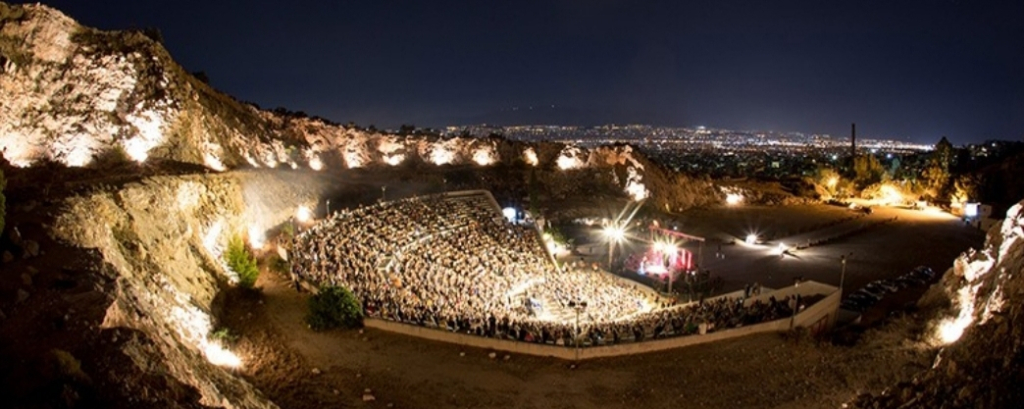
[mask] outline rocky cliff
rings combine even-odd
[[[52,160],[68,166],[94,166],[125,157],[136,162],[169,161],[201,165],[214,170],[285,167],[337,171],[343,169],[408,165],[431,168],[454,164],[481,167],[522,164],[568,172],[590,167],[615,170],[614,189],[637,200],[653,196],[658,206],[676,209],[718,202],[722,195],[707,181],[674,174],[646,160],[627,145],[590,149],[552,144],[530,145],[499,139],[449,138],[427,135],[396,135],[338,125],[316,118],[279,111],[265,111],[222,94],[183,70],[160,44],[139,31],[105,32],[82,26],[56,10],[40,5],[0,5],[0,150],[9,163],[21,167]]]
[[[1024,400],[1024,391],[1020,387],[1024,379],[1024,299],[1024,202],[1020,202],[1007,212],[1005,220],[989,230],[983,250],[964,253],[920,302],[921,307],[934,316],[921,340],[923,345],[937,351],[931,368],[878,394],[861,396],[854,402],[857,407],[872,408],[1005,408],[1018,407]]]

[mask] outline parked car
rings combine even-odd
[[[899,290],[899,286],[890,281],[886,279],[887,280],[879,280],[873,283],[885,290],[891,293],[895,293]]]
[[[927,279],[931,279],[935,277],[935,275],[934,271],[930,268],[926,266],[917,266],[913,271],[918,274],[924,275]]]
[[[847,299],[840,303],[841,308],[852,311],[859,312],[863,312],[869,306],[865,304],[851,299]]]
[[[865,307],[869,307],[875,304],[878,300],[867,295],[861,294],[851,294],[849,299]]]
[[[923,286],[927,285],[927,281],[921,278],[917,277],[910,273],[907,273],[897,278],[898,282],[906,284],[908,286]]]
[[[862,294],[871,298],[873,298],[876,302],[882,299],[884,294],[880,291],[873,291],[866,287],[859,290],[854,294]]]

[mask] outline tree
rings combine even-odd
[[[336,286],[325,286],[315,295],[308,300],[309,311],[304,321],[315,331],[323,331],[339,327],[348,328],[362,327],[363,313],[360,303],[348,289]]]
[[[815,176],[809,181],[813,184],[816,194],[823,199],[830,199],[837,196],[842,186],[842,179],[837,171],[831,168],[825,167],[819,167],[816,171]]]
[[[874,155],[858,155],[854,160],[853,167],[854,179],[858,186],[860,188],[881,182],[882,178],[885,173],[885,169]]]
[[[980,183],[979,179],[976,175],[970,174],[966,174],[957,178],[954,182],[954,191],[952,201],[958,203],[965,203],[969,201],[975,201],[980,200],[978,196]]]
[[[238,274],[239,278],[239,284],[245,288],[253,288],[259,276],[259,269],[255,258],[246,247],[240,235],[236,235],[229,240],[228,248],[225,254],[225,260],[231,270]]]

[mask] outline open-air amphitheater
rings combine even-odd
[[[821,330],[833,324],[841,293],[835,287],[813,282],[745,298],[743,292],[678,305],[645,286],[615,276],[595,266],[569,262],[560,266],[548,253],[535,226],[506,220],[489,191],[467,191],[409,198],[337,212],[295,237],[292,269],[296,279],[313,292],[323,284],[349,287],[362,303],[371,327],[442,341],[506,351],[571,359],[619,355],[659,350],[761,332],[785,330],[797,326]]]

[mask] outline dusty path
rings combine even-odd
[[[330,406],[423,408],[500,407],[509,408],[702,407],[713,408],[836,407],[862,391],[881,388],[924,367],[932,356],[929,352],[891,342],[853,348],[817,345],[807,340],[795,343],[775,334],[759,335],[724,342],[638,356],[589,361],[572,371],[564,361],[516,355],[506,361],[503,354],[492,360],[487,351],[405,337],[374,330],[313,333],[301,322],[305,309],[305,295],[296,293],[284,279],[269,273],[262,278],[263,300],[251,297],[230,302],[225,323],[243,336],[236,349],[247,362],[241,373],[262,389],[270,398],[285,408],[306,408]],[[891,341],[902,337],[909,325],[903,324],[883,335]],[[367,387],[376,400],[364,403],[361,396]]]

